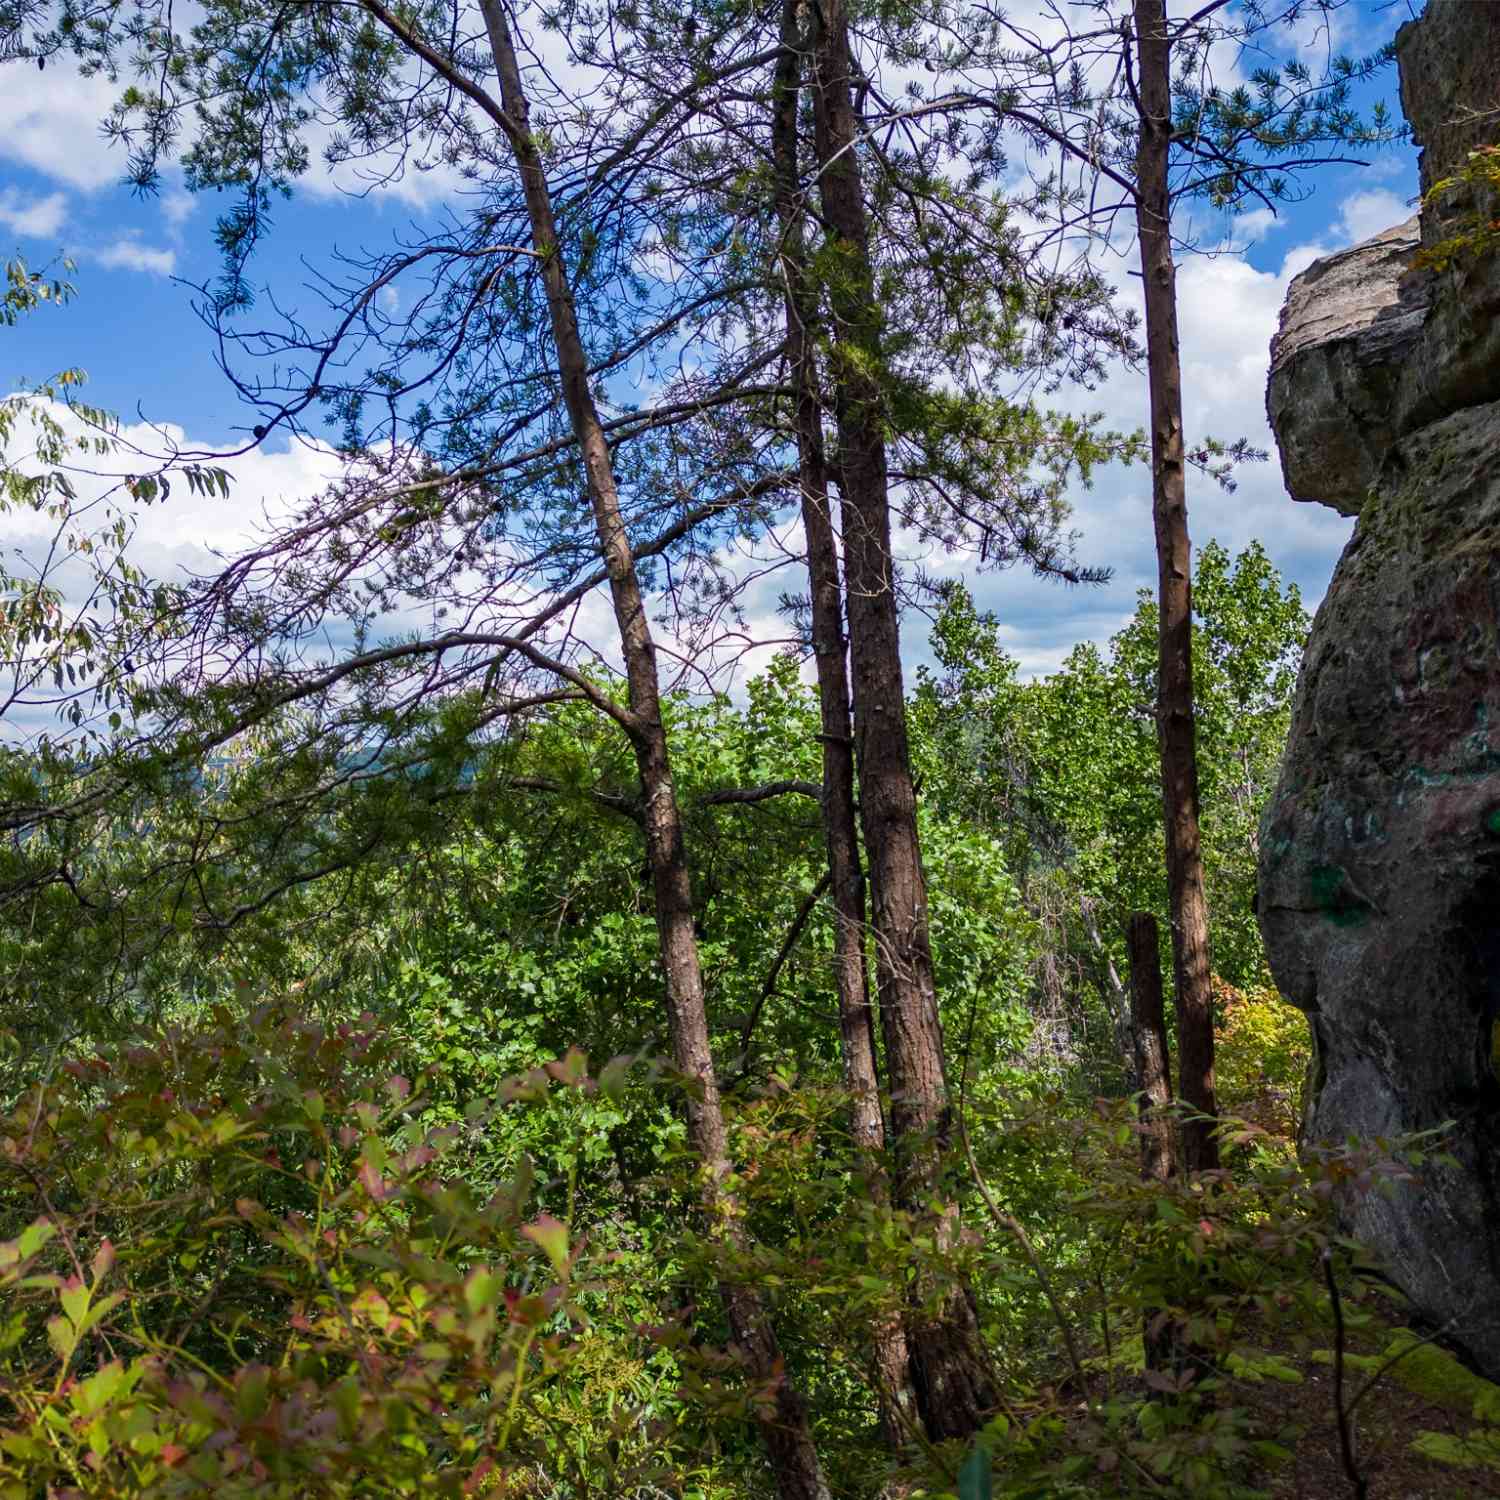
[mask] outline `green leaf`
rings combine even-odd
[[[91,1296],[90,1288],[82,1283],[75,1283],[64,1287],[59,1294],[59,1300],[66,1315],[75,1325],[80,1323],[86,1314]]]
[[[635,1060],[633,1056],[628,1054],[620,1054],[610,1059],[601,1070],[598,1076],[598,1088],[609,1099],[619,1101],[624,1094],[629,1071]]]
[[[78,1327],[77,1332],[80,1338],[103,1319],[124,1300],[124,1294],[117,1292],[108,1295],[89,1308]]]
[[[39,1219],[31,1224],[22,1233],[18,1241],[21,1258],[27,1258],[37,1253],[57,1232],[55,1223],[49,1219]]]
[[[333,1389],[331,1396],[333,1406],[338,1416],[341,1436],[348,1438],[353,1436],[357,1430],[361,1401],[361,1395],[358,1381],[350,1377],[339,1382]]]
[[[77,1343],[77,1337],[72,1323],[65,1317],[58,1315],[48,1320],[46,1326],[49,1341],[59,1357],[65,1361],[69,1360]]]
[[[551,1262],[555,1271],[560,1278],[566,1276],[569,1264],[568,1230],[566,1226],[550,1215],[542,1215],[537,1220],[521,1229],[521,1234],[543,1250]]]
[[[983,1446],[976,1445],[960,1470],[958,1488],[959,1500],[993,1500],[992,1468],[989,1454]]]
[[[464,1283],[463,1293],[466,1305],[471,1313],[476,1314],[499,1301],[504,1289],[504,1279],[492,1271],[482,1268],[474,1270]]]
[[[270,1370],[264,1365],[250,1365],[241,1371],[236,1383],[235,1410],[242,1421],[253,1421],[259,1418],[266,1409],[269,1401]]]

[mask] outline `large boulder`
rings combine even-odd
[[[1309,1013],[1317,1046],[1319,1082],[1309,1121],[1313,1138],[1392,1137],[1455,1122],[1455,1168],[1430,1167],[1421,1188],[1357,1196],[1347,1204],[1352,1228],[1383,1255],[1397,1280],[1433,1322],[1447,1326],[1491,1374],[1500,1374],[1500,1089],[1493,1067],[1493,1030],[1500,988],[1500,403],[1452,415],[1401,441],[1364,509],[1317,619],[1306,656],[1288,752],[1263,828],[1259,912],[1273,970],[1282,992]]]
[[[1317,261],[1292,282],[1273,344],[1266,406],[1279,445],[1286,488],[1295,499],[1327,504],[1346,515],[1358,514],[1393,445],[1405,436],[1457,409],[1500,399],[1500,255],[1462,261],[1436,276],[1415,267],[1418,250],[1434,248],[1474,212],[1500,216],[1500,207],[1465,189],[1443,195],[1421,214],[1348,250]],[[1420,175],[1423,192],[1460,170],[1472,150],[1500,139],[1500,5],[1465,0],[1432,0],[1421,21],[1403,26],[1397,39],[1403,105],[1421,150]]]
[[[1452,1165],[1429,1166],[1416,1186],[1349,1196],[1345,1213],[1429,1321],[1446,1330],[1490,1377],[1500,1377],[1500,1093],[1493,1035],[1500,1010],[1500,316],[1497,258],[1432,275],[1412,274],[1417,226],[1409,224],[1310,269],[1293,287],[1276,347],[1268,404],[1292,491],[1359,516],[1309,638],[1281,780],[1262,820],[1259,911],[1271,966],[1282,991],[1308,1012],[1318,1050],[1318,1080],[1308,1119],[1313,1139],[1405,1135],[1451,1123]],[[1398,38],[1403,102],[1425,149],[1424,184],[1450,174],[1476,139],[1452,125],[1487,113],[1500,139],[1500,42],[1476,46],[1475,31],[1500,28],[1500,7],[1435,0]],[[1420,230],[1429,246],[1437,240],[1427,215]],[[1319,307],[1319,286],[1337,294]]]
[[[1346,251],[1318,261],[1292,281],[1272,346],[1267,412],[1277,438],[1286,488],[1294,499],[1324,503],[1347,515],[1358,513],[1393,440],[1392,413],[1398,406],[1402,379],[1422,334],[1431,279],[1411,267],[1420,245],[1417,217]]]

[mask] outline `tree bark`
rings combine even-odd
[[[1172,1097],[1169,1052],[1165,1021],[1158,924],[1152,914],[1135,913],[1127,923],[1132,1015],[1132,1039],[1139,1086],[1141,1173],[1147,1184],[1165,1184],[1177,1171],[1173,1122],[1168,1110]],[[1187,1367],[1189,1352],[1181,1322],[1167,1310],[1147,1307],[1141,1316],[1145,1370],[1179,1378]]]
[[[1131,1002],[1131,1034],[1140,1102],[1142,1173],[1147,1181],[1166,1181],[1176,1170],[1172,1121],[1168,1110],[1172,1096],[1157,921],[1148,913],[1135,913],[1127,924]]]
[[[705,1210],[716,1232],[733,1243],[743,1235],[725,1181],[731,1170],[725,1125],[711,1050],[693,916],[691,880],[663,722],[654,643],[625,524],[607,440],[589,384],[588,362],[566,273],[544,166],[529,123],[529,110],[503,0],[482,0],[482,9],[501,86],[501,102],[513,128],[509,136],[521,176],[535,252],[539,258],[565,402],[582,457],[598,540],[605,565],[626,669],[631,739],[641,781],[645,839],[650,867],[674,1061],[695,1086],[687,1099],[687,1134],[702,1164]],[[754,1379],[775,1396],[760,1418],[760,1428],[782,1500],[829,1500],[804,1401],[785,1374],[778,1342],[762,1298],[751,1287],[725,1282],[720,1288],[734,1338]]]
[[[844,1086],[851,1099],[851,1132],[865,1160],[866,1183],[877,1201],[889,1201],[881,1155],[886,1142],[880,1101],[874,1026],[865,951],[866,917],[864,878],[858,842],[853,748],[843,615],[842,581],[832,516],[814,344],[819,299],[807,276],[798,122],[803,60],[799,23],[802,0],[784,0],[781,38],[784,50],[775,72],[772,135],[788,362],[793,372],[801,499],[810,589],[811,630],[819,696],[822,755],[821,804],[835,918],[834,969],[840,1021]],[[897,1319],[878,1321],[871,1333],[871,1358],[882,1427],[891,1444],[901,1444],[914,1433],[917,1414],[905,1329]]]
[[[951,1117],[934,980],[905,711],[891,533],[880,365],[880,314],[876,302],[851,82],[853,65],[844,0],[824,0],[815,48],[815,137],[822,211],[834,259],[828,285],[834,332],[832,370],[837,424],[855,747],[860,779],[860,810],[870,877],[878,995],[889,1076],[897,1203],[914,1213],[936,1212],[939,1242],[951,1245],[957,1232],[957,1207],[941,1181]],[[971,1303],[964,1287],[950,1288],[937,1315],[914,1312],[907,1324],[913,1372],[922,1423],[933,1440],[971,1437],[997,1404]]]
[[[1138,63],[1139,138],[1137,159],[1136,212],[1144,290],[1153,466],[1153,514],[1158,563],[1159,655],[1157,708],[1182,1099],[1204,1119],[1183,1124],[1183,1164],[1190,1173],[1216,1168],[1213,1013],[1208,918],[1200,844],[1192,662],[1191,548],[1187,520],[1181,377],[1168,169],[1171,140],[1171,43],[1164,0],[1134,0],[1134,21]]]

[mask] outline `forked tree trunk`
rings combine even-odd
[[[889,1077],[897,1201],[912,1212],[936,1212],[938,1239],[948,1245],[957,1237],[957,1209],[941,1180],[951,1120],[930,944],[904,702],[880,378],[880,313],[876,303],[851,85],[852,60],[844,0],[822,0],[815,49],[815,132],[821,203],[832,256],[827,286],[835,333],[831,368],[839,436],[839,463],[855,745],[860,779],[860,806],[870,878],[878,995]],[[937,1313],[914,1310],[907,1326],[921,1420],[932,1439],[970,1437],[997,1404],[971,1303],[963,1287],[950,1287]]]
[[[540,261],[565,402],[583,460],[599,544],[605,562],[626,670],[631,738],[642,786],[645,837],[652,879],[674,1062],[697,1085],[687,1102],[688,1137],[703,1167],[705,1212],[722,1235],[739,1236],[737,1214],[724,1185],[730,1170],[725,1126],[710,1045],[682,823],[674,789],[662,713],[654,643],[622,512],[610,452],[588,381],[587,362],[561,252],[545,170],[529,125],[529,111],[503,0],[482,0],[482,8],[500,81],[502,106],[513,127],[510,140],[521,175],[535,251]],[[782,1500],[829,1500],[803,1400],[784,1373],[782,1357],[764,1302],[753,1288],[725,1282],[720,1288],[733,1334],[756,1382],[773,1390],[774,1400],[761,1416],[760,1426]]]
[[[799,28],[802,0],[783,0],[782,54],[776,69],[773,100],[772,139],[788,359],[796,387],[795,410],[801,501],[810,589],[811,625],[820,707],[822,751],[821,803],[835,917],[834,968],[840,1020],[844,1086],[851,1099],[853,1137],[865,1158],[869,1191],[886,1200],[887,1186],[879,1156],[885,1144],[865,949],[866,913],[854,794],[854,759],[842,613],[842,585],[831,511],[813,332],[817,324],[817,296],[807,277],[798,127],[802,63]],[[871,1331],[871,1356],[882,1427],[890,1441],[899,1445],[913,1434],[917,1415],[904,1326],[898,1321],[879,1321]]]
[[[1153,467],[1153,515],[1158,563],[1159,651],[1157,711],[1178,1034],[1180,1092],[1185,1103],[1207,1119],[1183,1123],[1183,1164],[1190,1173],[1218,1167],[1218,1149],[1211,1118],[1215,1115],[1213,1014],[1208,919],[1201,854],[1192,667],[1191,547],[1187,523],[1185,446],[1168,168],[1171,139],[1171,45],[1164,0],[1134,0],[1140,124],[1137,161],[1136,212],[1144,290]]]

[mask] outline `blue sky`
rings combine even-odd
[[[20,251],[36,267],[66,252],[76,261],[77,299],[66,312],[48,312],[0,334],[0,389],[74,365],[90,373],[89,398],[125,417],[169,424],[194,445],[227,445],[249,421],[215,365],[207,331],[193,313],[193,283],[212,279],[218,263],[211,232],[219,199],[191,197],[169,181],[160,197],[142,199],[119,185],[122,157],[102,140],[96,124],[110,93],[105,83],[7,64],[0,94],[0,252]],[[1267,349],[1289,278],[1317,257],[1405,219],[1416,191],[1414,151],[1399,147],[1379,154],[1370,168],[1330,168],[1314,178],[1309,199],[1239,222],[1244,252],[1185,258],[1179,273],[1188,431],[1272,446],[1262,412]],[[1029,672],[1047,671],[1080,639],[1104,639],[1132,612],[1136,589],[1155,582],[1146,470],[1108,470],[1075,503],[1081,557],[1115,567],[1115,581],[1105,588],[1065,590],[1011,573],[974,580],[980,602],[1000,615],[1003,639]],[[277,228],[253,269],[283,307],[310,306],[308,263],[326,265],[334,249],[382,246],[429,215],[452,185],[434,174],[361,198],[322,171],[277,210]],[[1320,598],[1350,525],[1331,512],[1288,500],[1274,459],[1244,473],[1237,493],[1228,497],[1203,481],[1190,496],[1194,541],[1216,537],[1235,549],[1256,536],[1312,603]],[[142,531],[146,565],[166,571],[203,562],[206,547],[232,545],[265,503],[314,488],[329,472],[320,455],[291,451],[280,441],[239,464],[232,499],[147,516]],[[1104,409],[1114,423],[1132,429],[1145,419],[1145,389],[1139,375],[1116,369],[1100,391],[1059,396],[1077,408]],[[1346,12],[1344,42],[1355,50],[1391,35],[1408,8],[1362,2]],[[922,558],[929,572],[965,571],[954,558]],[[1117,282],[1129,292],[1129,259],[1117,262]],[[775,590],[754,607],[770,622]],[[911,645],[920,654],[924,627],[914,620]],[[1223,225],[1203,223],[1204,238],[1220,239]],[[1394,69],[1377,92],[1394,96]]]

